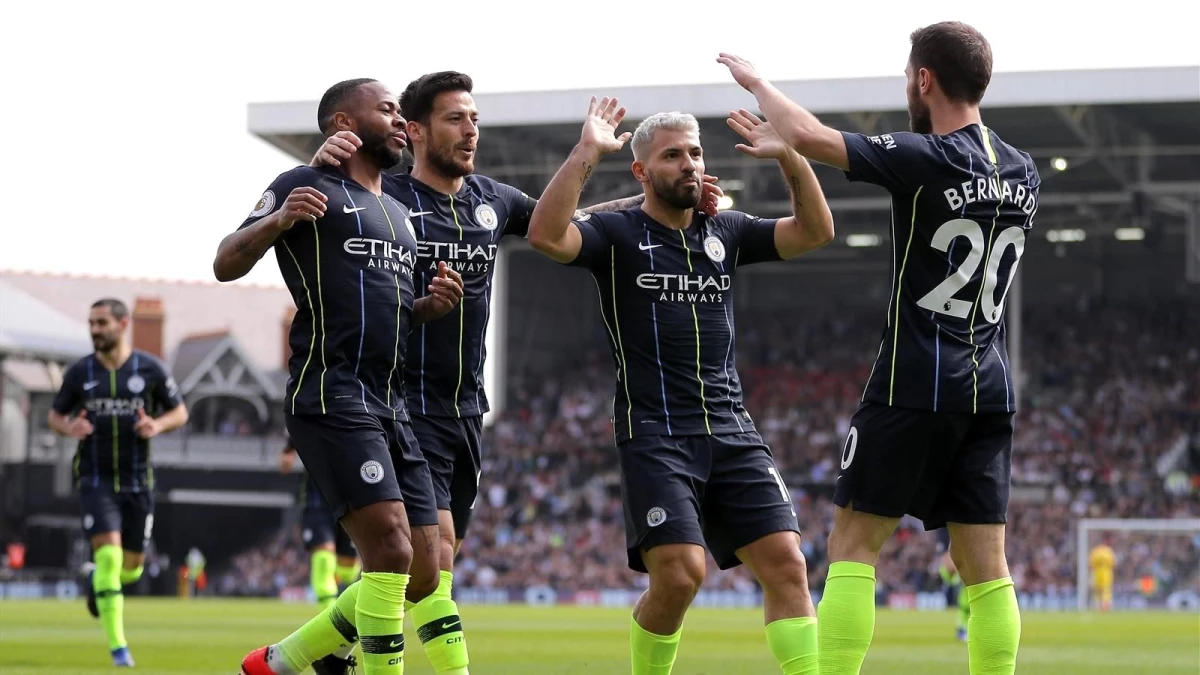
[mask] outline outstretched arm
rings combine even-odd
[[[849,170],[848,155],[844,138],[840,132],[823,124],[811,113],[789,99],[768,81],[759,75],[751,63],[735,55],[721,53],[717,61],[727,66],[737,83],[755,96],[760,110],[782,139],[804,157],[844,170]]]
[[[530,221],[528,240],[534,248],[557,262],[566,263],[573,261],[578,255],[582,246],[582,236],[571,220],[577,209],[580,196],[587,181],[602,156],[620,149],[631,136],[628,132],[615,137],[616,129],[625,113],[616,99],[603,98],[598,102],[592,97],[580,141],[546,188],[538,202]]]

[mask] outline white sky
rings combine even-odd
[[[720,82],[728,76],[715,60],[718,51],[732,51],[752,60],[771,79],[812,79],[899,74],[903,69],[912,28],[946,19],[960,19],[978,27],[993,44],[996,71],[1042,70],[1200,64],[1196,4],[1145,0],[1115,11],[1063,0],[1031,2],[803,2],[795,0],[593,3],[565,0],[552,12],[536,0],[471,0],[283,2],[217,0],[208,3],[60,2],[9,2],[0,54],[4,99],[0,112],[4,138],[3,185],[8,189],[0,269],[196,280],[211,280],[211,261],[219,240],[243,221],[268,183],[296,162],[245,131],[248,102],[316,99],[332,82],[351,77],[377,77],[398,92],[414,77],[433,70],[456,69],[472,75],[479,91],[539,90],[650,84]],[[271,255],[245,281],[281,284]]]

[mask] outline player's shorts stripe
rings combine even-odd
[[[402,296],[398,275],[393,275],[395,283],[397,306],[395,322],[395,334],[393,364],[388,376],[387,404],[392,410],[393,419],[396,419],[396,411],[391,401],[392,391],[392,384],[398,365],[398,358],[401,328]],[[379,204],[388,223],[391,236],[394,241],[396,237],[395,229],[387,210],[379,196],[376,194],[376,199]]]
[[[360,287],[360,339],[356,358],[355,373],[356,379],[359,372],[363,347],[365,338],[365,286],[364,271],[360,269],[359,275]],[[360,211],[357,210],[357,206],[343,179],[341,184],[351,208],[355,209],[354,213],[356,220],[358,236],[363,236]],[[365,384],[359,379],[361,400],[365,412],[369,410],[365,398]]]
[[[458,403],[463,379],[463,347],[465,327],[465,310],[466,296],[458,305],[459,321],[459,336],[457,352],[458,372],[453,400],[456,416],[461,417],[461,411]],[[460,243],[464,238],[464,232],[458,218],[453,195],[449,195],[450,211],[459,233]]]
[[[119,419],[114,415],[111,416],[112,438],[113,478],[115,492],[120,492],[119,448]],[[117,395],[116,370],[109,370],[110,390],[110,396],[115,399]]]
[[[893,405],[896,374],[896,365],[898,350],[898,341],[900,306],[900,299],[902,295],[902,289],[903,277],[915,230],[915,222],[917,210],[917,202],[924,186],[923,185],[915,191],[911,207],[911,216],[910,229],[903,259],[895,281],[895,295],[896,299],[895,306],[895,319],[893,323],[893,350],[890,373],[888,405]]]
[[[700,334],[698,320],[698,316],[694,303],[691,307],[693,316],[696,341],[696,352],[697,380],[699,381],[701,405],[704,415],[706,431],[710,436],[712,433],[706,402],[705,384],[702,376],[701,359],[701,349]],[[685,250],[689,273],[694,271],[691,261],[690,252],[684,232],[680,229],[679,233]]]
[[[975,320],[985,284],[981,278],[980,288],[974,303],[969,321],[969,340],[973,347],[972,356],[973,369],[972,374],[973,394],[972,413],[977,412],[978,404],[978,377],[979,363],[977,356],[979,346],[975,341]],[[995,231],[1004,201],[1002,190],[998,190],[999,199],[991,227],[986,241],[988,246],[983,265],[984,270],[988,269],[993,249]],[[989,160],[993,165],[995,175],[998,185],[1001,181],[999,167],[997,163],[997,156],[991,142],[989,129],[981,124],[981,135]]]
[[[310,364],[315,345],[315,338],[317,329],[316,322],[317,313],[313,301],[311,292],[307,285],[306,278],[298,261],[285,240],[280,240],[296,268],[301,280],[312,318],[312,323],[308,353],[295,386],[292,399],[292,414],[296,413],[296,399],[302,387],[305,375]]]
[[[627,432],[629,437],[633,437],[632,424],[632,402],[628,385],[629,381],[627,363],[624,353],[619,324],[617,297],[617,288],[615,264],[615,248],[611,248],[611,263],[612,295],[611,299],[613,316],[613,321],[615,328],[615,338],[619,353],[622,370],[621,378],[624,386],[627,404]]]

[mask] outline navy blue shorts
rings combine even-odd
[[[412,427],[422,453],[429,465],[437,508],[450,511],[453,519],[456,539],[464,540],[478,496],[481,465],[482,416],[461,418],[414,415],[412,417]]]
[[[927,531],[945,527],[948,522],[967,524],[1005,524],[1010,491],[1013,413],[958,413],[899,408],[871,402],[862,404],[851,420],[851,427],[841,455],[840,470],[835,489],[834,503],[843,508],[852,503],[854,510],[897,519],[907,514],[922,520]]]
[[[740,566],[736,551],[770,534],[783,531],[800,532],[791,499],[768,448],[758,434],[753,432],[707,436],[658,436],[636,437],[618,444],[629,568],[639,572],[647,572],[641,552],[664,544],[689,543],[706,546],[721,570]]]
[[[396,500],[403,501],[410,527],[435,526],[438,521],[429,469],[407,422],[379,417],[365,412],[330,415],[285,415],[286,427],[301,460],[318,487],[334,518],[340,521],[349,510],[362,508],[381,501]]]
[[[311,505],[305,507],[302,516],[302,536],[306,550],[310,551],[333,542],[335,554],[340,557],[354,557],[358,555],[357,550],[345,529],[335,520],[332,513],[326,505],[319,506]]]
[[[89,538],[109,532],[120,532],[123,550],[138,553],[144,552],[146,544],[152,536],[154,504],[153,494],[149,492],[117,492],[95,488],[83,488],[80,492],[80,501],[83,529]]]

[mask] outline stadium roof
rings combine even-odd
[[[38,299],[4,280],[0,280],[0,356],[12,356],[24,359],[44,359],[58,361],[72,361],[92,351],[92,347],[80,322],[75,321]]]
[[[1011,143],[1031,153],[1040,166],[1044,182],[1038,220],[1058,227],[1108,231],[1129,224],[1135,205],[1160,212],[1163,227],[1182,230],[1185,211],[1200,193],[1200,73],[1200,66],[1075,71],[996,73],[984,103],[984,120]],[[774,163],[749,159],[732,149],[738,139],[723,121],[730,108],[753,106],[753,98],[733,83],[479,94],[476,98],[485,132],[475,170],[538,195],[575,143],[587,98],[593,94],[617,95],[628,108],[630,123],[661,110],[685,110],[701,119],[708,172],[721,177],[737,208],[768,217],[788,211],[787,192]],[[907,128],[904,78],[898,76],[834,80],[777,81],[783,91],[836,128],[873,134]],[[296,158],[307,161],[322,140],[315,126],[316,100],[251,104],[247,113],[250,131]],[[822,166],[817,170],[843,233],[868,232],[886,234],[888,199],[877,187],[849,183],[838,172]],[[593,177],[584,201],[597,202],[638,192],[628,169],[629,156],[605,159]],[[1054,158],[1067,160],[1065,172],[1051,168]]]

